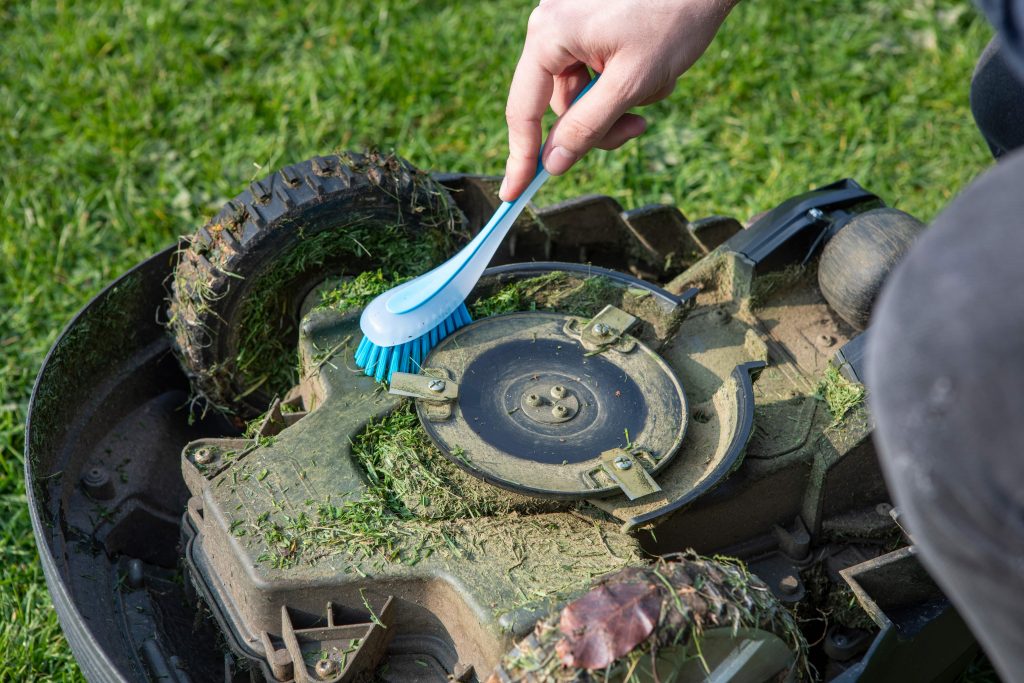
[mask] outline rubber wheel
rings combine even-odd
[[[916,238],[925,228],[923,223],[907,213],[890,208],[878,208],[856,215],[832,237],[823,249],[818,268],[818,282],[822,293],[829,305],[845,320],[856,329],[862,330],[867,327],[873,306],[885,279]]]
[[[380,268],[387,277],[419,274],[447,258],[466,237],[465,219],[442,186],[395,155],[347,153],[316,158],[286,167],[250,185],[195,234],[183,241],[169,292],[168,324],[183,366],[191,380],[195,399],[239,418],[249,418],[265,410],[273,396],[283,394],[296,380],[295,346],[300,305],[310,290],[327,277]]]

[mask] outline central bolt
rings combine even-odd
[[[321,679],[325,679],[333,676],[338,673],[338,666],[337,662],[331,659],[322,659],[317,661],[314,667],[316,675]]]
[[[446,381],[439,379],[434,379],[429,381],[428,385],[428,389],[432,392],[436,393],[440,393],[444,391],[446,387]]]
[[[212,449],[208,447],[204,447],[197,450],[194,455],[195,462],[200,465],[205,465],[210,463],[213,461],[214,457]]]
[[[598,322],[593,326],[593,330],[594,334],[600,337],[608,337],[611,333],[611,329],[608,325],[604,323]]]
[[[625,455],[621,455],[616,457],[613,462],[616,468],[620,470],[629,470],[633,465],[632,459]]]
[[[553,398],[558,399],[564,398],[567,392],[566,388],[560,385],[556,385],[551,388],[550,393]]]

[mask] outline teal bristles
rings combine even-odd
[[[375,377],[377,381],[390,380],[393,372],[406,372],[419,373],[422,363],[431,349],[456,330],[473,321],[464,303],[443,321],[428,332],[415,339],[397,346],[381,347],[370,341],[368,337],[363,337],[355,353],[355,360],[358,367],[363,368],[366,375]]]

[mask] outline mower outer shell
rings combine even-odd
[[[130,619],[117,587],[124,568],[102,556],[103,547],[87,558],[76,544],[83,540],[69,536],[67,515],[75,514],[74,505],[82,503],[78,477],[104,436],[127,418],[109,412],[111,406],[124,408],[127,415],[146,401],[165,400],[163,419],[172,416],[166,402],[178,395],[182,403],[187,396],[187,381],[174,359],[166,329],[155,319],[165,300],[164,282],[173,269],[174,245],[139,264],[94,297],[67,325],[44,360],[29,402],[25,438],[26,494],[43,569],[59,621],[83,673],[91,681],[131,681],[170,673],[170,680],[181,679],[172,659],[162,655],[163,630],[147,635],[122,623]],[[689,251],[699,258],[716,248],[740,227],[728,218],[690,223],[674,207],[655,207],[623,213],[609,198],[584,198],[529,214],[523,220],[537,223],[518,232],[499,255],[497,262],[534,258],[539,251],[549,258],[592,260],[621,269],[623,237],[611,240],[592,226],[578,233],[570,254],[549,253],[566,247],[564,242],[552,242],[552,224],[581,225],[574,218],[582,208],[593,209],[595,217],[610,216],[608,226],[626,225],[632,244],[653,246],[640,254],[650,268],[669,267],[657,258],[656,240],[669,238],[678,252]],[[820,531],[825,517],[846,508],[842,482],[877,475],[865,416],[854,417],[865,425],[829,448],[852,453],[840,460],[825,458],[815,464],[812,487],[806,496],[786,504],[780,514],[799,513],[808,520],[812,534]],[[207,435],[232,433],[229,425],[186,425],[183,410],[169,446],[135,452],[130,472],[132,483],[150,467],[180,471],[180,446]],[[707,529],[707,538],[695,533],[694,542],[711,544],[715,519],[748,514],[738,496],[745,479],[738,471],[687,514],[698,529]],[[768,475],[762,484],[781,484],[786,490],[805,487],[804,473],[790,478],[781,466],[787,455],[759,451],[756,439],[749,444],[746,458]],[[467,194],[460,203],[474,225],[474,212],[487,213],[487,178],[454,175],[438,177],[445,185],[459,185]],[[87,331],[103,307],[113,307],[129,327],[103,326]],[[187,498],[183,482],[170,480],[164,495],[170,506]],[[767,367],[758,383],[762,387],[788,384]],[[95,343],[99,352],[88,358],[74,357],[84,338]],[[84,565],[105,573],[88,584],[78,572]],[[743,236],[721,249],[744,255]],[[883,631],[865,659],[882,654]],[[714,538],[715,545],[730,541],[740,551],[743,538]],[[59,383],[71,371],[75,372],[75,384]],[[837,348],[849,341],[851,335],[839,335]],[[655,223],[672,229],[649,230]],[[851,188],[858,201],[868,198]]]
[[[37,426],[35,416],[41,389],[49,379],[51,364],[67,336],[91,311],[116,294],[118,287],[134,276],[147,284],[143,300],[152,303],[154,312],[164,297],[162,282],[169,272],[176,246],[171,246],[135,266],[100,292],[81,309],[64,328],[45,358],[35,382],[28,406],[25,436],[25,470],[26,492],[32,526],[46,582],[59,622],[82,672],[89,681],[111,683],[134,680],[126,676],[124,670],[111,658],[96,632],[96,620],[87,619],[75,603],[58,562],[57,551],[63,540],[44,518],[46,512],[33,466],[41,464],[44,471],[50,470],[55,463],[37,461],[44,456],[32,447],[45,427]],[[151,317],[140,321],[138,331],[153,343],[164,346],[164,352],[170,353],[170,345],[165,330]],[[81,404],[65,396],[65,405],[73,410]]]

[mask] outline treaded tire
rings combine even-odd
[[[326,277],[379,268],[388,276],[419,274],[447,257],[466,236],[465,220],[443,187],[399,157],[371,152],[317,157],[285,168],[253,183],[181,245],[169,296],[169,327],[183,366],[191,380],[195,398],[237,417],[248,418],[263,411],[274,395],[284,392],[295,378],[293,358],[300,304],[311,289]]]

